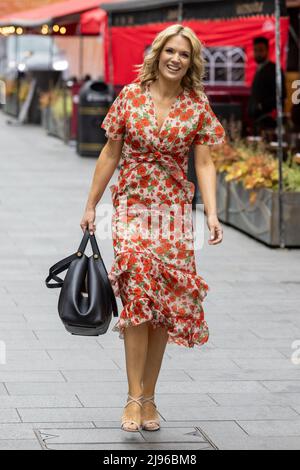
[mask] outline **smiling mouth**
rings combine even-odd
[[[172,67],[174,66],[167,65],[167,68],[172,71],[176,72],[180,70],[180,66],[179,68]]]

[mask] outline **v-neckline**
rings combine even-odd
[[[168,112],[159,130],[158,125],[158,121],[157,114],[154,101],[150,90],[150,82],[148,82],[146,87],[150,102],[154,117],[156,127],[157,135],[161,135],[160,134],[165,126],[173,109],[182,95],[183,95],[185,90],[184,89],[177,95]]]

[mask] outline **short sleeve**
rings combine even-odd
[[[121,140],[124,138],[125,130],[125,114],[126,96],[127,86],[124,86],[110,107],[100,127],[106,131],[105,136],[114,140]]]
[[[204,106],[202,100],[201,107],[198,125],[196,134],[193,141],[193,144],[206,145],[212,145],[225,143],[226,139],[225,131],[223,127],[213,111],[209,103],[207,96],[203,93]]]

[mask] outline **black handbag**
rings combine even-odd
[[[49,274],[45,281],[47,288],[61,288],[58,303],[58,313],[67,331],[75,335],[91,336],[95,336],[103,334],[107,331],[112,317],[112,311],[114,317],[118,317],[118,311],[116,299],[106,269],[99,250],[95,236],[90,234],[87,228],[78,249],[78,251],[56,263],[49,270]],[[93,254],[89,257],[84,254],[87,243],[90,238]],[[68,268],[67,272],[63,280],[56,276]],[[51,279],[57,282],[50,284]]]

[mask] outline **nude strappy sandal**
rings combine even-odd
[[[149,431],[156,431],[160,429],[160,422],[158,418],[153,418],[155,419],[147,420],[142,420],[142,425],[141,423],[142,429]],[[148,401],[150,402],[157,408],[155,403],[154,400],[154,395],[152,396],[147,398],[143,398],[142,401],[144,403]]]
[[[141,429],[141,425],[134,420],[129,418],[122,417],[121,424],[121,429],[125,431],[132,432],[136,432],[140,430]],[[126,403],[125,408],[130,404],[130,403],[135,402],[141,406],[142,407],[141,399],[144,398],[141,396],[138,398],[131,397],[128,393],[128,397],[130,400]],[[125,423],[134,424],[136,425],[136,428],[131,428],[124,426],[127,424]]]

